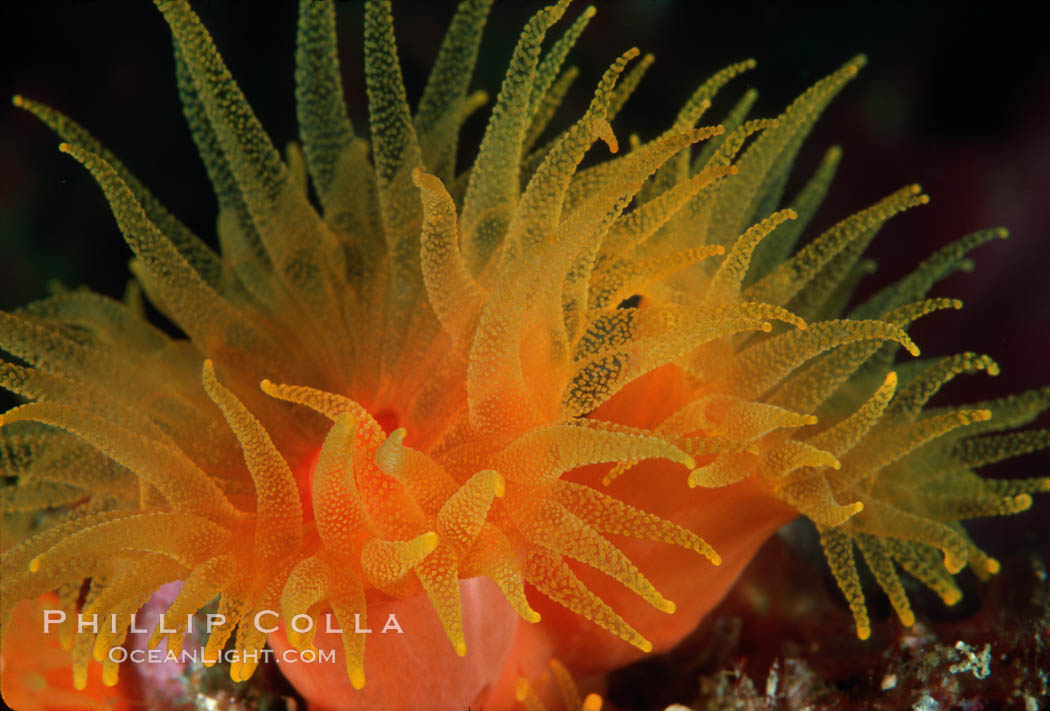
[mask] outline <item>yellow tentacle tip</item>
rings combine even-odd
[[[16,107],[23,108],[24,104],[24,100],[22,96],[18,94],[12,95],[12,104]]]
[[[492,488],[494,496],[499,497],[503,497],[506,492],[506,480],[497,472],[493,472],[492,483]]]
[[[119,680],[119,667],[114,664],[112,665],[104,665],[102,673],[102,684],[108,687],[113,687],[117,685]]]
[[[519,703],[524,701],[528,694],[530,686],[527,680],[523,678],[520,678],[515,681],[515,698]]]
[[[463,657],[467,654],[467,647],[464,641],[457,641],[454,645],[455,652],[458,656]]]
[[[42,555],[38,555],[31,560],[28,565],[29,572],[34,573],[39,571],[41,567],[41,563]]]
[[[985,563],[985,568],[986,572],[993,575],[998,573],[1001,569],[1001,565],[998,560],[989,557]]]
[[[652,652],[653,648],[652,643],[648,640],[643,638],[636,646],[642,651],[646,653]]]
[[[259,662],[248,660],[242,664],[241,671],[242,676],[241,680],[246,681],[251,678]]]
[[[360,690],[364,688],[365,684],[365,676],[362,670],[358,669],[354,669],[349,672],[349,677],[351,685],[355,690]]]
[[[404,458],[404,450],[403,443],[408,431],[404,428],[399,428],[390,434],[387,438],[377,449],[374,456],[374,462],[379,469],[389,476],[395,476],[400,472]]]
[[[66,154],[72,154],[72,148],[69,143],[65,142],[60,142],[58,148],[59,151]]]
[[[527,622],[534,623],[538,623],[542,619],[540,614],[534,610],[529,609],[522,618]]]
[[[953,575],[961,571],[966,566],[966,560],[958,557],[951,553],[945,551],[944,558],[944,565],[946,570]]]
[[[592,5],[587,6],[582,14],[583,17],[587,18],[591,18],[595,16],[597,12],[596,6]]]
[[[1005,239],[1009,237],[1009,230],[1005,228],[1001,227],[995,230],[995,236],[1000,239]]]
[[[658,607],[662,612],[669,614],[673,614],[676,612],[677,608],[676,604],[672,601],[664,599]]]
[[[440,178],[430,173],[423,172],[419,167],[413,169],[411,176],[413,183],[422,191],[439,193],[443,191],[443,184]]]
[[[109,649],[103,638],[100,636],[96,638],[92,648],[92,658],[96,661],[101,663],[105,661]]]
[[[902,625],[906,627],[910,627],[914,625],[916,620],[914,613],[910,610],[907,610],[899,613],[899,618]]]
[[[74,679],[73,680],[74,689],[78,691],[82,691],[86,689],[87,685],[87,670],[86,665],[75,665],[73,672]]]
[[[619,152],[619,147],[618,142],[611,126],[607,120],[603,118],[593,119],[592,125],[592,129],[597,137],[601,139],[607,146],[610,152],[614,154]]]
[[[871,634],[871,630],[870,625],[866,624],[858,624],[856,632],[858,639],[862,640],[866,640],[870,638]]]
[[[584,700],[582,707],[583,711],[601,711],[603,703],[602,697],[594,693],[589,693]]]

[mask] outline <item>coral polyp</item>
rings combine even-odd
[[[905,626],[915,622],[898,570],[915,576],[951,604],[961,596],[952,576],[968,565],[981,577],[999,569],[960,525],[971,517],[1022,513],[1050,479],[982,479],[976,467],[1047,446],[1045,430],[1015,431],[1050,406],[1050,388],[961,408],[929,408],[928,400],[956,374],[999,368],[989,357],[972,353],[923,359],[906,330],[913,321],[961,302],[927,296],[935,282],[965,265],[968,251],[1007,232],[978,231],[931,255],[914,272],[848,310],[870,241],[890,217],[928,201],[917,186],[907,186],[806,240],[842,155],[833,147],[796,195],[784,195],[794,157],[821,112],[866,62],[858,56],[812,86],[775,118],[749,118],[751,91],[719,122],[706,123],[713,96],[755,63],[734,63],[699,86],[664,132],[649,140],[617,135],[615,119],[653,60],[632,48],[620,55],[596,83],[587,109],[559,133],[547,128],[577,72],[563,63],[596,10],[584,8],[553,43],[546,39],[568,10],[568,0],[544,8],[528,21],[515,47],[476,155],[466,167],[457,164],[460,129],[488,98],[468,91],[490,0],[462,1],[414,113],[402,80],[389,1],[369,0],[363,25],[369,129],[353,126],[344,102],[332,1],[301,0],[296,51],[296,105],[302,139],[282,155],[267,136],[202,24],[184,0],[156,0],[172,32],[179,98],[219,201],[217,248],[188,229],[82,127],[46,105],[18,96],[14,102],[50,126],[99,184],[133,255],[135,287],[123,303],[82,290],[66,291],[0,316],[0,385],[27,401],[0,416],[0,462],[12,481],[0,491],[16,542],[3,552],[0,612],[5,638],[18,632],[17,604],[56,591],[76,689],[85,689],[93,659],[113,686],[135,613],[166,582],[183,582],[149,642],[182,649],[181,621],[219,599],[205,664],[233,645],[232,680],[251,679],[263,648],[338,651],[339,670],[288,665],[284,671],[315,708],[349,708],[357,704],[498,705],[534,694],[521,678],[536,679],[553,657],[556,676],[607,670],[681,639],[718,600],[765,537],[799,513],[812,520],[863,639],[871,630],[854,555],[858,549]],[[137,288],[186,336],[175,339],[148,322]],[[403,640],[359,633],[401,614]],[[114,621],[102,630],[73,626],[77,613]],[[403,678],[409,653],[420,681]],[[333,615],[341,632],[319,632]],[[278,629],[258,624],[272,610]]]

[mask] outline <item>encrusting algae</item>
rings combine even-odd
[[[755,63],[734,64],[700,85],[665,132],[651,140],[617,138],[613,121],[653,60],[629,49],[601,77],[586,112],[553,138],[544,131],[577,73],[563,61],[595,11],[586,7],[545,50],[545,38],[566,12],[568,0],[538,11],[520,35],[473,164],[456,164],[459,129],[489,98],[467,90],[490,0],[463,0],[414,114],[409,108],[397,58],[389,1],[367,2],[364,46],[370,127],[353,127],[343,102],[332,1],[301,0],[296,58],[296,103],[302,138],[281,156],[262,129],[188,2],[156,0],[173,33],[178,85],[186,117],[219,199],[218,251],[183,225],[78,124],[30,98],[13,99],[60,134],[62,149],[94,174],[135,257],[131,271],[148,300],[188,337],[175,340],[147,322],[136,290],[122,303],[78,289],[0,315],[0,385],[28,401],[1,416],[5,533],[16,541],[3,552],[0,613],[7,647],[38,622],[17,605],[53,592],[68,618],[57,631],[71,655],[74,686],[84,690],[95,659],[108,686],[119,681],[113,649],[125,643],[133,614],[166,582],[184,581],[164,620],[173,629],[217,597],[222,622],[206,641],[209,660],[233,644],[232,680],[251,678],[261,649],[336,650],[343,665],[286,664],[281,668],[313,708],[493,705],[543,706],[530,682],[551,671],[568,707],[597,708],[599,698],[577,699],[570,675],[609,670],[679,641],[720,598],[764,539],[799,512],[813,521],[862,639],[871,631],[855,558],[858,550],[905,626],[915,622],[898,570],[916,577],[952,605],[962,596],[952,577],[966,566],[987,577],[999,567],[968,538],[961,520],[1025,511],[1050,478],[982,480],[975,468],[1050,444],[1046,430],[1015,431],[1050,406],[1050,388],[960,408],[927,407],[929,399],[956,374],[999,369],[978,353],[923,358],[905,330],[915,319],[962,303],[926,295],[935,282],[966,265],[969,250],[1007,234],[1002,228],[973,233],[934,253],[908,275],[845,313],[874,234],[895,214],[928,201],[916,185],[903,188],[807,240],[802,240],[834,177],[841,151],[833,147],[797,195],[783,196],[792,161],[819,114],[865,62],[859,56],[810,88],[775,119],[749,119],[753,90],[719,123],[700,125],[715,93]],[[3,694],[10,705],[59,703],[61,690],[4,677]],[[184,633],[157,628],[149,644],[181,649]],[[394,615],[404,635],[355,634]],[[75,631],[75,612],[117,623]],[[260,627],[258,614],[273,610],[280,629]],[[323,632],[328,611],[344,633]]]

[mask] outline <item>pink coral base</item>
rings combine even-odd
[[[495,685],[508,662],[514,642],[518,619],[494,583],[484,577],[460,581],[464,618],[464,630],[468,652],[465,657],[458,657],[447,638],[429,598],[423,595],[401,600],[369,602],[368,625],[373,631],[366,639],[365,667],[366,683],[364,690],[356,690],[349,684],[340,635],[321,632],[314,638],[318,651],[334,650],[336,662],[290,663],[282,662],[283,652],[291,648],[282,628],[268,636],[284,675],[308,701],[311,711],[334,711],[342,709],[468,707]],[[390,613],[394,613],[404,633],[380,632]]]

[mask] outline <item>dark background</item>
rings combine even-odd
[[[918,322],[914,334],[927,352],[981,349],[1000,360],[1005,374],[981,395],[1045,383],[1050,372],[1050,292],[1045,274],[1050,242],[1050,60],[1037,11],[1008,3],[946,4],[883,2],[824,8],[806,5],[605,0],[571,58],[583,70],[563,119],[583,111],[597,76],[621,51],[635,44],[658,59],[616,124],[621,141],[631,130],[649,136],[667,126],[682,102],[702,80],[728,63],[754,56],[760,66],[728,86],[707,117],[714,123],[748,85],[761,91],[756,115],[774,115],[799,92],[857,52],[867,52],[869,64],[828,110],[801,156],[798,174],[804,176],[830,143],[843,144],[846,158],[819,222],[827,225],[909,182],[920,182],[934,202],[892,221],[872,246],[881,266],[872,283],[903,273],[930,251],[972,230],[993,225],[1009,226],[1013,237],[978,250],[976,273],[953,277],[939,291],[965,299],[966,310]],[[20,93],[52,105],[87,127],[195,231],[212,240],[215,201],[182,117],[174,85],[168,32],[153,4],[138,0],[52,0],[3,4],[0,19],[5,27],[0,94]],[[32,117],[6,104],[0,111],[0,307],[10,308],[45,294],[45,282],[53,278],[116,295],[123,290],[128,254],[99,190],[85,170],[56,149],[57,139]],[[250,3],[212,0],[194,3],[256,111],[279,147],[296,136],[292,98],[295,3],[290,0]],[[409,95],[415,101],[451,14],[452,2],[394,1],[394,14]],[[542,3],[502,0],[492,12],[474,85],[495,92],[523,21]],[[342,57],[348,102],[359,132],[366,128],[360,42],[361,2],[339,2]],[[478,140],[485,115],[482,111],[467,129]],[[573,18],[585,5],[577,1],[567,14]]]
[[[912,3],[896,1],[818,5],[606,0],[570,59],[583,69],[563,118],[580,115],[598,76],[620,52],[635,44],[658,59],[614,127],[622,141],[632,130],[649,137],[669,124],[682,101],[711,73],[732,62],[754,56],[760,66],[726,88],[708,117],[714,123],[749,85],[761,91],[755,115],[775,115],[799,92],[858,52],[867,52],[870,64],[828,109],[799,160],[799,175],[806,175],[828,145],[841,143],[845,161],[818,221],[822,227],[913,181],[921,183],[934,202],[892,220],[872,245],[881,265],[871,284],[904,274],[929,252],[974,229],[1005,224],[1013,236],[978,249],[976,272],[952,276],[934,292],[963,298],[966,309],[927,317],[911,330],[927,356],[975,349],[999,360],[1003,376],[962,376],[938,397],[944,402],[991,397],[1050,383],[1050,64],[1043,19],[1033,7],[1008,3]],[[175,89],[168,31],[151,3],[138,0],[54,0],[2,4],[2,93],[17,92],[52,105],[79,121],[128,165],[170,209],[198,233],[214,241],[215,200],[184,124]],[[29,115],[5,104],[0,111],[0,308],[11,308],[44,295],[50,278],[117,296],[124,290],[128,253],[100,191],[85,169],[57,151],[58,139]],[[279,147],[295,137],[293,74],[295,2],[195,1],[195,6],[258,114]],[[395,23],[410,100],[416,101],[452,11],[453,3],[394,0]],[[495,94],[519,29],[541,3],[498,0],[490,18],[474,86]],[[342,59],[348,103],[359,133],[366,125],[360,38],[361,2],[339,2]],[[978,541],[1000,556],[1018,542],[1046,546],[1050,508],[1044,495],[1039,512],[979,528]],[[996,475],[1048,474],[1048,457],[1031,456],[996,468]],[[486,111],[467,127],[476,145]],[[586,4],[578,1],[567,13],[573,19]]]

